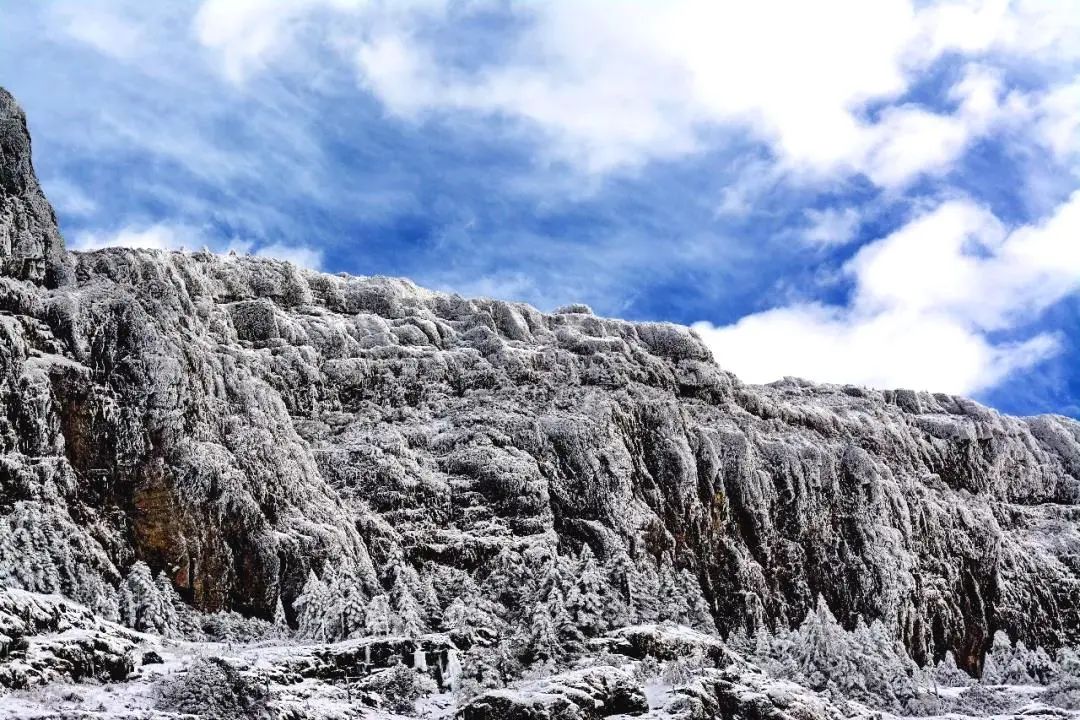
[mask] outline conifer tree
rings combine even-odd
[[[326,640],[327,610],[329,598],[329,590],[326,584],[315,574],[314,570],[310,570],[307,580],[300,595],[294,602],[294,608],[297,612],[298,634],[304,638],[316,640]]]
[[[954,653],[950,650],[947,651],[943,660],[936,665],[933,676],[936,683],[945,687],[965,687],[972,684],[972,679],[969,675],[959,668],[956,662]]]
[[[679,581],[673,566],[666,562],[662,565],[659,575],[659,589],[657,595],[657,620],[687,625],[690,609],[684,589],[680,585]]]
[[[711,612],[702,592],[698,579],[685,567],[678,575],[687,606],[687,612],[685,623],[699,631],[712,634],[716,634],[716,626]]]
[[[167,635],[177,635],[175,608],[167,597],[163,596],[159,585],[155,583],[151,571],[145,562],[137,561],[131,568],[120,589],[119,602],[121,619],[123,623],[136,630]]]
[[[178,637],[182,635],[178,618],[186,607],[173,585],[171,579],[161,570],[157,576],[155,582],[159,599],[156,624],[160,628],[158,632],[166,637]]]
[[[610,583],[615,591],[614,603],[612,609],[612,627],[622,627],[639,623],[638,600],[638,590],[640,586],[637,568],[627,553],[621,550],[610,555],[605,569]]]
[[[393,632],[414,638],[426,632],[426,624],[423,617],[423,611],[406,581],[404,573],[398,572],[391,593],[394,613],[393,618]]]
[[[596,637],[608,628],[607,614],[609,610],[609,603],[605,600],[606,588],[605,580],[588,545],[584,545],[580,554],[577,573],[577,582],[573,584],[571,593],[567,601],[567,605],[575,624],[585,637]]]
[[[991,649],[984,658],[982,673],[980,679],[980,684],[991,685],[1002,684],[1005,680],[1005,672],[1010,660],[1012,646],[1006,633],[999,629],[994,635]]]
[[[371,599],[366,609],[365,620],[365,633],[369,636],[385,636],[390,634],[393,628],[391,607],[389,597],[385,594],[378,594]]]

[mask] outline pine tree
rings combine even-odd
[[[687,606],[686,624],[702,632],[713,634],[717,632],[714,620],[710,609],[705,599],[698,581],[688,569],[684,568],[679,574],[679,578],[683,594],[687,601]]]
[[[499,636],[504,626],[498,615],[499,609],[490,601],[481,596],[475,584],[466,577],[461,586],[461,596],[454,599],[442,614],[442,626],[444,630],[467,637],[470,644],[481,642],[489,643]]]
[[[638,601],[638,589],[640,585],[637,568],[627,553],[620,551],[610,554],[605,570],[611,584],[615,590],[611,626],[618,627],[633,625],[639,622]]]
[[[657,596],[657,619],[662,622],[670,622],[680,624],[687,624],[690,613],[690,607],[684,590],[681,586],[673,566],[665,562],[662,566],[659,575],[659,588]]]
[[[724,643],[730,648],[730,649],[748,659],[752,657],[753,653],[753,644],[744,627],[740,625],[730,632]]]
[[[398,572],[391,593],[394,611],[393,622],[393,632],[414,638],[426,632],[426,624],[423,617],[423,610],[405,580],[404,573]]]
[[[344,639],[348,634],[345,618],[345,608],[347,588],[352,578],[351,574],[339,572],[333,563],[325,563],[323,573],[323,579],[326,589],[323,611],[321,636],[325,641],[334,642]]]
[[[520,554],[505,546],[492,561],[490,569],[486,577],[485,585],[493,590],[495,599],[503,608],[521,608],[526,597],[525,592],[528,586],[529,574],[525,571],[525,567]]]
[[[530,617],[529,625],[524,628],[525,643],[519,654],[527,665],[552,664],[562,657],[562,649],[555,621],[550,608],[546,602],[538,602],[534,607]]]
[[[168,637],[177,637],[181,636],[178,619],[179,615],[186,607],[174,587],[171,580],[162,570],[156,577],[157,594],[159,599],[155,614],[156,624],[161,634]]]
[[[606,584],[603,576],[588,545],[584,545],[579,558],[579,567],[577,573],[577,582],[573,585],[571,594],[566,603],[574,622],[585,637],[596,637],[608,629],[607,616],[609,605],[605,598],[606,594]]]
[[[809,687],[818,690],[824,690],[829,681],[848,676],[853,671],[848,662],[851,654],[846,646],[849,641],[825,602],[823,597],[819,595],[815,608],[809,610],[792,645],[792,656],[798,670]]]
[[[131,568],[122,585],[119,596],[120,615],[123,623],[136,630],[174,636],[178,634],[175,609],[167,596],[163,596],[160,586],[154,581],[151,571],[145,562],[137,561]]]
[[[298,635],[303,638],[317,640],[326,640],[327,608],[329,600],[329,590],[324,582],[311,570],[301,593],[293,603],[297,615],[298,629]]]
[[[392,614],[389,598],[386,594],[380,594],[373,597],[366,608],[365,621],[365,631],[368,636],[386,636],[392,632]]]
[[[1003,671],[1003,680],[1006,684],[1015,685],[1030,685],[1034,680],[1029,672],[1028,665],[1029,654],[1023,641],[1018,641],[1009,654]]]
[[[274,637],[283,638],[290,636],[291,632],[281,595],[279,594],[276,601],[274,614],[272,622],[274,629]]]
[[[947,651],[943,660],[937,664],[934,670],[934,679],[940,685],[946,687],[965,687],[972,684],[972,679],[969,675],[959,668],[956,662],[954,653],[951,650]]]
[[[345,596],[342,605],[342,615],[345,633],[344,638],[355,638],[364,636],[366,625],[366,616],[367,602],[359,586],[354,584],[347,587]]]
[[[1000,630],[994,633],[992,646],[990,652],[985,655],[980,683],[986,685],[993,685],[1005,683],[1005,672],[1011,658],[1012,646],[1006,633]]]
[[[636,564],[636,573],[634,577],[636,583],[635,602],[635,615],[634,622],[640,624],[657,622],[661,619],[660,602],[658,598],[660,591],[660,578],[652,562],[647,558],[640,558]]]

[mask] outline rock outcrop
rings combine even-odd
[[[30,138],[24,114],[11,95],[0,87],[0,271],[6,276],[39,283],[44,282],[54,285],[61,283],[64,277],[62,263],[64,248],[53,210],[42,193],[31,164]]]
[[[415,582],[437,577],[439,589],[468,582],[509,616],[529,610],[523,593],[541,581],[536,574],[587,547],[603,568],[613,623],[650,622],[656,612],[630,597],[675,577],[686,595],[700,595],[720,632],[798,624],[820,593],[843,624],[880,618],[920,662],[954,651],[962,666],[976,671],[996,629],[1048,649],[1080,639],[1078,492],[1080,488],[1080,424],[1062,417],[1011,418],[956,396],[785,381],[764,387],[742,384],[684,326],[603,319],[579,305],[548,315],[526,305],[431,292],[404,280],[319,274],[269,259],[124,249],[68,254],[32,171],[24,117],[5,92],[0,97],[0,583],[75,598],[108,619],[116,616],[118,582],[137,559],[164,573],[188,604],[271,619],[279,599],[290,620],[308,574],[330,564],[354,574],[368,595],[384,592],[401,574]],[[442,594],[426,604],[430,626],[452,598]]]

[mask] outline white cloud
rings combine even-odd
[[[721,365],[752,382],[768,382],[789,374],[819,381],[860,383],[880,387],[907,387],[969,394],[995,385],[1010,373],[1033,365],[1058,351],[1057,339],[1044,332],[1017,343],[994,343],[989,333],[1022,327],[1051,305],[1080,288],[1080,190],[1043,222],[1009,231],[989,211],[968,201],[950,201],[915,219],[892,234],[863,248],[844,268],[856,282],[853,298],[848,307],[797,304],[747,316],[732,325],[717,327],[705,322],[695,325]]]
[[[265,68],[276,59],[294,53],[296,38],[302,31],[305,17],[322,10],[350,10],[365,4],[357,0],[291,0],[285,3],[274,0],[206,0],[200,7],[194,19],[194,30],[197,41],[220,57],[224,74],[231,82],[240,83],[250,75]]]
[[[276,243],[258,248],[255,252],[257,256],[273,258],[290,262],[298,266],[316,270],[322,268],[323,256],[321,250],[305,246],[295,246]]]
[[[126,226],[116,231],[89,231],[78,234],[68,246],[73,251],[92,251],[112,247],[120,247],[172,251],[194,251],[206,249],[219,254],[233,252],[273,258],[286,261],[302,267],[318,270],[322,265],[322,251],[311,247],[276,243],[257,247],[249,240],[233,239],[224,242],[209,240],[200,229],[188,226],[163,223],[157,223],[143,227]]]
[[[823,210],[808,209],[805,214],[810,226],[803,232],[803,239],[808,245],[825,246],[836,246],[846,244],[856,239],[856,234],[861,221],[859,212],[853,208],[828,208]]]
[[[545,133],[551,158],[597,174],[691,153],[710,144],[709,133],[717,128],[739,129],[771,145],[782,168],[800,175],[864,174],[881,187],[901,187],[924,173],[945,173],[972,142],[1016,114],[992,70],[974,65],[953,90],[956,109],[943,112],[912,104],[893,105],[932,62],[952,51],[984,64],[1022,57],[1060,74],[1065,63],[1080,58],[1080,2],[961,0],[921,3],[910,0],[828,0],[822,3],[774,0],[752,3],[716,3],[705,0],[675,0],[665,3],[621,3],[610,0],[558,0],[541,4],[510,6],[524,27],[505,50],[491,54],[482,64],[455,64],[440,41],[464,15],[486,8],[485,3],[452,4],[439,0],[393,3],[359,0],[204,0],[194,22],[196,39],[220,58],[223,72],[236,83],[278,61],[300,62],[302,45],[322,45],[351,58],[363,84],[393,114],[412,119],[449,111],[516,119]],[[868,103],[885,104],[879,115],[867,114]],[[1060,138],[1060,124],[1045,131]],[[443,32],[420,32],[433,26]]]
[[[60,2],[50,8],[53,21],[59,25],[68,36],[77,41],[91,47],[98,52],[118,60],[131,60],[144,51],[147,39],[145,29],[129,15],[101,3],[77,0]]]
[[[1080,77],[1073,82],[1055,87],[1036,100],[1035,115],[1035,128],[1044,146],[1052,152],[1062,162],[1076,159],[1080,154]]]
[[[901,96],[927,65],[951,49],[981,57],[986,51],[1031,53],[1050,61],[1072,53],[1061,32],[1036,32],[1034,38],[1019,38],[1018,24],[1043,19],[1030,4],[952,3],[922,6],[904,0],[801,2],[715,3],[693,0],[664,3],[617,4],[596,0],[589,2],[554,2],[528,8],[533,22],[507,60],[464,73],[439,62],[436,50],[402,28],[385,28],[364,41],[355,57],[364,83],[393,113],[412,118],[428,112],[455,110],[522,119],[548,133],[556,157],[597,173],[695,151],[708,127],[742,127],[772,145],[784,167],[804,173],[864,173],[884,188],[904,185],[922,173],[944,173],[974,139],[987,133],[1014,109],[1003,97],[994,72],[974,65],[952,91],[958,107],[952,112],[934,112],[916,104],[888,107],[874,120],[862,112],[870,101],[890,102]],[[1080,4],[1074,16],[1050,7],[1044,12],[1063,28],[1080,28]],[[970,34],[958,31],[972,23]]]
[[[159,223],[144,227],[125,227],[115,231],[88,231],[78,234],[69,244],[69,249],[77,251],[91,251],[111,247],[137,248],[159,250],[198,250],[201,246],[201,236],[198,230],[187,226]]]
[[[796,305],[745,317],[733,325],[718,328],[703,322],[693,326],[712,350],[719,364],[749,382],[766,383],[791,375],[822,382],[851,383],[883,388],[904,387],[967,394],[995,385],[1013,371],[1031,365],[1051,355],[1057,347],[1054,337],[1041,334],[1021,344],[996,346],[955,319],[943,315],[910,313],[899,310],[872,314],[818,305]]]

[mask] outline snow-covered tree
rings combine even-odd
[[[319,640],[327,640],[327,627],[329,614],[330,594],[327,585],[311,570],[300,594],[293,603],[294,609],[297,613],[298,635],[303,638]]]
[[[275,636],[280,638],[287,637],[291,634],[291,630],[288,621],[281,595],[279,594],[275,604],[275,611],[272,621]]]
[[[614,590],[613,605],[611,609],[613,627],[620,627],[634,624],[639,622],[638,597],[640,586],[637,567],[627,553],[620,550],[611,554],[608,559],[605,569],[610,585]]]
[[[365,634],[371,636],[383,636],[388,635],[392,632],[393,624],[393,615],[390,605],[389,597],[385,594],[378,594],[371,599],[366,609],[365,624]]]
[[[490,643],[499,636],[503,629],[503,623],[498,616],[499,608],[481,595],[472,581],[467,579],[462,583],[461,595],[453,600],[442,614],[442,628],[452,633],[466,636],[471,644],[478,642]]]
[[[575,625],[585,637],[595,637],[608,629],[609,602],[606,598],[606,584],[605,579],[588,545],[584,545],[579,557],[576,583],[573,583],[566,603]]]
[[[133,629],[169,636],[178,634],[176,611],[170,596],[162,594],[160,585],[156,583],[147,564],[138,560],[131,568],[121,585],[118,598],[121,621]]]
[[[1012,645],[1006,633],[999,629],[994,635],[991,649],[984,658],[982,673],[980,679],[980,684],[993,685],[1005,683],[1005,674],[1011,660],[1012,652]]]
[[[405,573],[399,572],[396,577],[391,593],[394,613],[392,617],[393,627],[393,632],[411,637],[416,637],[426,632],[426,623],[423,616],[423,610],[405,579]]]
[[[797,670],[812,689],[824,690],[829,680],[848,676],[852,671],[849,661],[851,653],[847,647],[849,640],[824,601],[823,597],[819,595],[815,607],[809,610],[793,639],[791,646],[791,655]]]
[[[958,667],[954,654],[951,650],[946,652],[945,657],[935,667],[933,671],[933,678],[936,683],[944,687],[965,687],[973,684],[973,679],[965,672]]]
[[[660,621],[660,602],[658,598],[660,590],[660,577],[651,559],[642,557],[636,563],[636,573],[634,577],[635,586],[635,610],[634,623],[650,623]]]
[[[763,627],[754,638],[752,659],[772,675],[786,678],[820,691],[835,692],[878,708],[899,711],[918,696],[917,667],[881,621],[877,620],[868,625],[858,618],[854,631],[848,633],[838,622],[821,596],[797,630],[771,636]]]
[[[690,609],[684,588],[680,584],[678,576],[673,566],[665,562],[661,567],[659,574],[659,586],[657,596],[657,613],[656,618],[660,621],[686,624],[690,613]]]
[[[984,658],[983,670],[981,680],[982,684],[1009,684],[1013,685],[1046,684],[1054,682],[1062,668],[1040,647],[1029,650],[1023,642],[1019,641],[1013,646],[1005,632],[999,630],[995,633],[991,649]]]
[[[504,547],[492,560],[486,574],[485,585],[493,590],[493,598],[504,608],[517,608],[522,607],[527,599],[526,593],[528,589],[530,574],[526,571],[524,561],[519,553],[508,547]]]
[[[157,574],[155,582],[160,600],[158,604],[157,623],[160,628],[160,634],[172,637],[180,635],[180,624],[178,620],[179,614],[186,609],[170,578],[162,571]]]
[[[526,665],[553,664],[563,656],[563,649],[558,634],[558,630],[549,605],[545,602],[537,602],[533,608],[527,625],[522,626],[519,636],[519,648],[517,653]]]
[[[716,628],[713,616],[696,577],[685,567],[679,574],[679,580],[687,606],[687,614],[683,622],[695,629],[707,633],[716,634]]]

